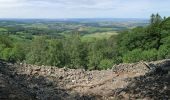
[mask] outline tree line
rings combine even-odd
[[[170,58],[170,18],[163,18],[158,14],[152,14],[149,25],[145,27],[138,27],[124,31],[107,39],[101,39],[103,40],[96,39],[90,42],[82,42],[80,33],[75,32],[75,33],[68,37],[63,38],[59,39],[53,38],[46,36],[35,36],[30,39],[24,39],[20,40],[15,38],[9,34],[0,34],[0,58],[6,60],[16,62],[16,61],[21,62],[25,62],[30,64],[43,65],[54,66],[59,67],[78,68],[82,68],[90,70],[98,69],[98,70],[110,68],[115,64],[123,63],[123,62],[127,63],[136,62],[142,60],[147,61],[151,61],[161,59]]]

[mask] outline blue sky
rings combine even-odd
[[[170,16],[170,0],[0,0],[0,18],[147,18],[149,17],[151,13],[159,13],[163,16]]]

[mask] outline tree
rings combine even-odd
[[[146,50],[141,52],[142,55],[141,60],[148,61],[153,61],[157,60],[157,52],[159,52],[155,49],[149,49],[151,50]]]
[[[129,53],[124,54],[122,60],[123,58],[123,62],[127,63],[136,62],[142,60],[142,52],[141,54],[142,50],[140,49],[134,49],[134,50],[127,52]]]
[[[63,55],[63,47],[61,41],[57,40],[50,40],[49,43],[48,48],[46,52],[46,58],[47,60],[46,61],[47,65],[58,66],[59,67],[65,64],[62,63]]]
[[[11,54],[12,52],[12,57],[10,58],[16,61],[20,61],[20,62],[24,60],[25,58],[25,53],[26,55],[24,48],[25,46],[20,43],[15,43],[13,48],[12,49]]]
[[[118,35],[118,50],[119,54],[121,54],[123,62],[136,62],[140,60],[144,60],[149,61],[160,59],[168,58],[169,56],[169,44],[170,44],[169,40],[170,32],[170,28],[168,27],[170,24],[170,19],[167,19],[169,18],[163,20],[161,16],[158,14],[152,14],[151,17],[150,21],[150,25],[144,28],[140,27],[135,28],[125,32]]]
[[[153,13],[151,16],[150,23],[153,24],[155,19],[155,15]]]
[[[46,53],[47,47],[46,37],[37,37],[35,38],[34,38],[33,42],[31,44],[30,51],[27,55],[26,60],[28,63],[35,64],[39,65],[46,64],[46,59],[48,58],[45,57]]]
[[[98,69],[98,64],[99,66],[100,62],[103,58],[103,54],[102,54],[100,41],[95,41],[95,42],[90,44],[88,50],[88,67],[90,70],[97,69]]]
[[[82,47],[83,47],[80,39],[80,35],[75,33],[73,34],[72,35],[72,36],[65,39],[63,41],[64,57],[65,55],[64,59],[65,65],[71,68],[80,68],[82,64],[81,56],[82,52]]]
[[[161,40],[162,44],[159,49],[158,52],[158,59],[161,59],[170,58],[170,34],[166,34],[164,33],[166,37],[163,37]],[[168,37],[168,35],[169,35],[169,36]]]
[[[8,61],[11,60],[12,60],[12,52],[11,54],[12,50],[13,44],[10,37],[7,35],[0,35],[0,58]]]
[[[13,61],[12,56],[12,48],[5,48],[1,51],[0,55],[2,59],[9,61]]]
[[[169,47],[166,45],[161,45],[158,51],[158,59],[169,59],[170,57],[170,47]]]
[[[2,44],[6,47],[12,48],[11,47],[13,46],[12,41],[12,39],[7,35],[0,35],[0,44]]]
[[[151,15],[150,22],[151,25],[159,25],[162,21],[163,20],[161,16],[157,13],[156,15],[154,14]]]

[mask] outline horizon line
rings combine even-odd
[[[127,18],[129,17],[125,18],[121,17],[112,17],[114,18],[108,17],[92,17],[90,18],[86,17],[82,17],[78,18],[80,17],[75,18],[77,17],[74,17],[70,18],[72,17],[68,18],[33,18],[29,17],[31,18],[27,17],[29,18],[0,18],[1,19],[65,19],[63,20],[72,19],[151,19],[149,18],[145,18],[133,17],[135,18],[131,17]]]

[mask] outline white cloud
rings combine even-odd
[[[155,12],[159,12],[163,14],[163,15],[167,15],[170,14],[170,6],[169,8],[170,1],[168,0],[161,1],[159,0],[0,0],[0,17],[37,17],[37,18],[41,17],[41,18],[45,17],[49,18],[70,17],[146,17],[150,15],[151,13]]]

